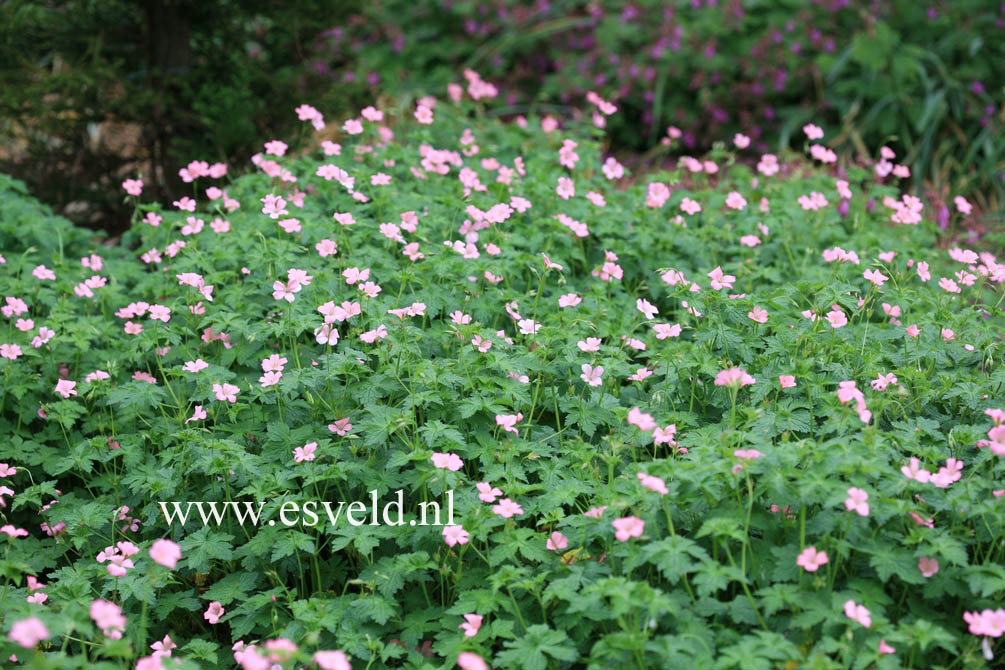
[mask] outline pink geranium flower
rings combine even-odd
[[[186,419],[185,423],[201,420],[207,418],[207,414],[204,409],[202,405],[196,405],[194,408],[194,412],[192,417]]]
[[[180,546],[171,540],[163,539],[157,539],[152,545],[149,551],[150,557],[157,563],[172,570],[177,566],[177,561],[181,558],[182,552]]]
[[[644,487],[662,495],[667,495],[669,492],[664,480],[658,477],[639,472],[637,476]]]
[[[454,525],[452,526],[445,526],[442,532],[445,542],[448,546],[452,547],[458,544],[464,545],[469,541],[470,535],[461,525]]]
[[[54,389],[54,392],[60,395],[64,398],[68,398],[77,395],[77,391],[75,390],[76,382],[64,379],[60,379],[57,383]]]
[[[625,542],[634,537],[640,537],[644,531],[645,523],[643,520],[633,516],[615,519],[612,523],[615,531],[615,536],[618,541]]]
[[[216,399],[222,401],[227,401],[235,404],[237,395],[240,391],[239,387],[231,384],[225,383],[224,384],[214,383],[212,389],[216,396]]]
[[[519,432],[515,427],[516,424],[523,420],[523,416],[521,412],[514,415],[496,415],[495,419],[498,426],[502,427],[504,431],[519,434]]]
[[[306,461],[314,461],[316,457],[317,442],[310,442],[301,447],[297,447],[293,449],[294,457],[294,461],[298,463]]]
[[[657,424],[652,415],[642,412],[638,407],[634,407],[628,412],[627,421],[630,425],[634,425],[644,432],[650,432],[657,428]]]
[[[208,607],[203,616],[210,624],[217,624],[226,611],[220,602],[214,600]]]
[[[474,637],[477,633],[482,625],[483,617],[482,615],[472,614],[464,614],[465,622],[458,626],[464,631],[465,637]]]
[[[110,639],[121,639],[126,626],[126,620],[122,613],[121,609],[117,604],[100,599],[95,599],[90,606],[90,616],[98,628],[102,630],[103,634]]]
[[[865,606],[856,604],[853,600],[847,600],[844,606],[845,615],[855,621],[867,628],[871,627],[871,615],[869,611]]]
[[[546,549],[552,551],[560,551],[566,549],[568,545],[568,538],[558,531],[554,531],[549,537],[546,543]]]
[[[821,567],[829,562],[828,556],[825,552],[819,551],[813,546],[808,546],[799,555],[796,562],[798,566],[802,567],[809,572],[815,572]]]
[[[927,556],[923,556],[919,558],[918,568],[924,578],[929,578],[936,574],[939,570],[939,565],[938,560]]]
[[[850,487],[848,490],[848,497],[844,502],[847,510],[855,512],[864,517],[869,515],[868,493],[856,487]]]
[[[32,649],[40,642],[50,638],[50,632],[41,620],[34,616],[24,619],[16,621],[12,626],[8,636],[9,639],[25,649]]]
[[[492,506],[493,513],[504,518],[510,518],[518,514],[523,514],[524,512],[523,508],[517,503],[509,498],[504,498],[498,503]]]
[[[738,367],[721,370],[715,378],[714,385],[719,386],[725,386],[731,388],[739,388],[756,383],[756,379],[750,375],[744,370]]]
[[[486,503],[494,503],[498,496],[502,495],[502,491],[498,488],[494,487],[488,482],[479,482],[475,485],[479,493],[479,499]]]
[[[444,453],[434,452],[431,457],[431,461],[436,468],[449,470],[455,472],[459,470],[463,467],[463,460],[457,455],[453,453]]]
[[[848,320],[844,312],[835,306],[831,311],[827,313],[826,317],[832,328],[840,328],[848,324]]]
[[[594,367],[588,364],[581,364],[582,373],[580,376],[582,380],[592,387],[600,386],[602,382],[602,376],[604,372],[604,368],[601,366]]]
[[[472,652],[466,651],[459,654],[457,660],[457,666],[463,670],[488,670],[489,667],[483,659],[478,655]]]

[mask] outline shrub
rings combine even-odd
[[[164,654],[197,668],[262,667],[316,661],[323,668],[363,667],[468,668],[670,667],[980,667],[1001,645],[1003,491],[1001,309],[1004,268],[988,253],[937,250],[930,206],[877,181],[872,170],[849,166],[843,179],[797,160],[726,148],[630,185],[589,128],[543,131],[540,118],[504,125],[482,113],[493,89],[471,73],[469,89],[483,100],[365,111],[333,141],[269,142],[248,175],[193,181],[195,198],[141,206],[125,242],[133,258],[81,263],[48,247],[6,256],[0,270],[5,318],[0,457],[4,656],[15,654],[30,667],[171,667]],[[413,522],[420,502],[453,502],[454,525],[357,525],[283,515],[284,506],[312,501],[389,501],[400,488]],[[262,502],[261,523],[239,522],[234,515],[169,524],[159,502]],[[55,333],[35,348],[42,326]]]

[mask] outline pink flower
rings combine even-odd
[[[901,471],[906,478],[915,480],[921,483],[927,483],[931,478],[932,474],[930,471],[920,468],[920,461],[915,457],[911,457],[909,465],[901,466]]]
[[[682,331],[682,327],[678,324],[654,324],[653,329],[656,334],[657,339],[661,340],[673,337],[678,337]]]
[[[923,577],[930,578],[939,571],[939,564],[937,559],[923,556],[919,560],[918,567]]]
[[[559,297],[558,303],[560,308],[573,307],[581,303],[582,298],[576,294],[570,293]]]
[[[546,550],[559,551],[566,549],[568,545],[568,538],[558,531],[554,531],[549,537],[546,543]]]
[[[321,670],[351,670],[351,665],[346,654],[340,650],[316,651],[312,658],[313,662],[318,664]]]
[[[428,125],[433,123],[434,120],[433,111],[428,107],[422,104],[418,105],[414,114],[416,120],[421,124]]]
[[[337,254],[337,245],[333,240],[327,239],[323,239],[315,245],[315,247],[321,257],[325,257]]]
[[[226,383],[222,384],[214,383],[212,389],[218,401],[227,401],[232,403],[236,403],[236,397],[240,390],[238,386]]]
[[[993,611],[988,608],[981,612],[964,612],[963,617],[964,621],[969,624],[969,633],[976,635],[980,635],[997,638],[1005,634],[1005,609],[998,609]]]
[[[50,638],[50,632],[41,620],[36,617],[33,616],[17,621],[13,624],[8,636],[8,638],[25,649],[32,649],[40,642]]]
[[[637,475],[643,487],[663,495],[667,495],[669,492],[664,480],[658,477],[639,472]]]
[[[518,514],[523,514],[524,511],[520,505],[509,498],[504,498],[498,503],[492,506],[493,513],[504,518],[510,518]]]
[[[767,311],[759,307],[755,306],[752,311],[747,313],[748,318],[756,322],[761,323],[766,323],[769,315]]]
[[[868,494],[864,491],[855,487],[848,488],[848,497],[844,502],[847,510],[855,512],[864,517],[869,515]]]
[[[725,203],[728,208],[736,210],[741,210],[745,208],[747,204],[747,202],[740,193],[733,191],[727,195]]]
[[[122,187],[130,196],[137,196],[141,195],[143,187],[143,181],[139,179],[127,179],[122,182]]]
[[[192,417],[188,418],[185,422],[186,424],[192,421],[196,421],[201,420],[207,418],[207,414],[204,409],[202,405],[196,405],[194,408],[194,412]]]
[[[216,625],[225,612],[224,608],[220,602],[214,600],[208,607],[203,616],[211,625]]]
[[[721,370],[715,378],[714,385],[719,386],[725,386],[731,388],[739,388],[756,383],[756,379],[751,376],[744,369],[737,367]]]
[[[884,275],[878,270],[866,270],[863,274],[864,278],[875,284],[877,286],[882,286],[889,278]]]
[[[593,388],[601,385],[604,368],[601,366],[594,367],[588,364],[583,364],[581,368],[582,370],[581,379]]]
[[[676,424],[671,424],[663,428],[656,427],[652,432],[654,445],[669,444],[672,446],[678,446],[676,441],[674,440],[677,430]],[[686,449],[682,451],[686,454]]]
[[[616,532],[615,535],[616,539],[622,542],[626,542],[633,537],[640,537],[644,531],[645,523],[643,520],[633,516],[615,519],[612,524]]]
[[[855,621],[867,628],[871,626],[871,616],[869,610],[862,605],[858,605],[852,600],[848,600],[844,606],[845,615]]]
[[[462,670],[488,670],[488,666],[480,656],[471,652],[462,652],[458,655],[457,662],[458,667]]]
[[[210,366],[207,362],[200,358],[193,361],[188,361],[183,365],[183,369],[188,372],[193,373],[197,373],[206,368]]]
[[[822,551],[818,551],[814,546],[808,546],[798,556],[796,561],[797,565],[802,567],[809,572],[815,572],[821,567],[829,562],[827,554]]]
[[[482,624],[483,616],[475,614],[464,614],[465,622],[458,626],[464,631],[465,637],[474,637],[478,632]]]
[[[824,138],[824,131],[820,127],[810,123],[811,124],[804,125],[802,129],[809,140],[816,140]]]
[[[567,177],[558,177],[558,185],[555,192],[564,200],[566,200],[575,195],[575,190],[573,181]]]
[[[916,325],[913,324],[905,329],[908,335],[912,337],[917,337],[920,333],[920,328]]]
[[[836,329],[847,325],[848,321],[847,316],[840,309],[835,306],[831,311],[827,313],[826,317],[832,328]]]
[[[690,216],[702,211],[701,205],[695,200],[685,196],[680,204],[680,209]]]
[[[54,389],[54,392],[60,395],[64,398],[68,398],[77,395],[77,391],[75,390],[76,382],[64,379],[60,379]]]
[[[461,525],[454,525],[452,526],[445,526],[442,533],[445,542],[448,546],[452,547],[458,544],[464,545],[469,541],[470,535]]]
[[[196,208],[196,201],[186,195],[179,200],[173,202],[172,204],[177,208],[183,211],[194,212]]]
[[[502,495],[502,491],[487,482],[479,482],[475,485],[479,493],[479,499],[486,503],[494,503],[498,496]]]
[[[791,388],[796,386],[796,381],[794,376],[790,375],[780,375],[779,378],[780,387],[784,389],[785,388]]]
[[[738,449],[733,452],[734,457],[743,460],[755,460],[761,457],[763,454],[759,451],[755,449]]]
[[[584,352],[594,352],[598,351],[602,342],[600,338],[589,337],[584,341],[582,340],[577,343],[577,347]]]
[[[316,459],[317,442],[310,442],[301,447],[297,447],[293,450],[294,456],[294,461],[298,463],[306,461],[312,461]]]
[[[931,476],[931,482],[939,488],[946,488],[951,484],[957,481],[961,478],[961,472],[964,466],[962,462],[954,458],[948,458],[944,466],[938,470],[938,472]]]
[[[15,360],[19,357],[23,355],[23,353],[19,345],[15,344],[0,344],[0,357],[7,358],[11,360]]]
[[[624,168],[614,157],[608,157],[602,165],[602,171],[608,180],[614,180],[622,178],[625,172]]]
[[[739,149],[743,149],[747,148],[750,144],[750,137],[740,133],[734,134],[733,142],[735,146]]]
[[[584,516],[596,519],[600,519],[607,508],[607,506],[603,506],[599,507],[594,507],[590,509],[586,512],[584,512]]]
[[[121,639],[126,626],[126,620],[121,611],[120,607],[114,603],[99,599],[95,599],[90,606],[90,616],[98,628],[100,628],[105,636],[112,639]]]
[[[896,652],[896,649],[886,643],[885,639],[881,639],[878,648],[878,653],[882,655],[883,654],[892,654]]]
[[[522,412],[514,415],[496,415],[495,419],[498,426],[502,427],[504,431],[519,434],[519,432],[515,427],[516,424],[523,420]]]
[[[281,158],[286,152],[288,148],[287,144],[278,140],[272,140],[264,144],[265,153],[269,155],[273,155]]]
[[[712,271],[706,275],[711,279],[711,287],[715,290],[728,289],[732,288],[732,285],[736,278],[735,276],[724,274],[720,266],[718,266]]]
[[[33,269],[32,274],[35,277],[40,280],[55,280],[56,277],[53,271],[47,268],[43,265],[39,265]]]
[[[434,452],[431,457],[431,461],[436,468],[449,470],[453,472],[460,470],[463,466],[463,460],[457,455],[453,453],[444,453]]]
[[[486,353],[492,346],[491,340],[483,338],[479,335],[474,335],[470,343],[482,353]]]
[[[657,424],[652,415],[642,412],[638,407],[634,407],[628,412],[627,421],[629,425],[634,425],[644,432],[650,432],[657,428]]]
[[[341,436],[345,436],[353,427],[351,423],[349,423],[349,418],[347,417],[338,420],[328,426],[329,430]]]
[[[636,306],[639,312],[640,312],[649,320],[653,319],[656,314],[658,314],[658,309],[647,300],[640,298],[636,300]]]
[[[670,196],[670,191],[666,184],[658,182],[653,182],[648,185],[647,192],[647,197],[645,203],[648,208],[658,208],[662,207]]]
[[[163,539],[157,539],[152,545],[149,551],[150,557],[157,563],[170,569],[174,569],[182,554],[180,546],[171,540]]]

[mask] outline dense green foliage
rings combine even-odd
[[[1,249],[0,292],[6,308],[0,362],[0,450],[2,615],[0,657],[16,654],[30,668],[108,668],[159,667],[230,668],[232,644],[245,668],[262,667],[256,649],[269,649],[282,668],[302,667],[317,650],[343,650],[356,668],[477,668],[481,658],[496,668],[982,668],[986,653],[1005,654],[1000,638],[963,619],[1002,603],[1005,451],[1002,405],[1003,266],[990,254],[936,249],[932,208],[875,181],[872,170],[846,165],[846,183],[783,154],[777,174],[766,158],[730,148],[627,186],[588,126],[546,133],[533,115],[524,128],[485,117],[485,103],[466,100],[425,110],[388,105],[385,120],[322,146],[308,133],[291,149],[271,142],[251,174],[194,182],[195,201],[140,204],[124,255],[86,246]],[[374,488],[384,500],[403,488],[410,519],[419,503],[454,494],[456,527],[319,524],[166,523],[157,501],[263,501],[266,519],[277,520],[283,502],[368,500]],[[24,227],[24,206],[2,209],[0,236],[5,245]],[[181,546],[176,566],[151,545],[164,537]],[[178,645],[170,658],[145,657],[166,634]],[[314,656],[326,668],[342,668],[341,658]],[[43,326],[55,333],[34,347]]]

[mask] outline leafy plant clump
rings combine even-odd
[[[802,129],[816,169],[794,155],[755,154],[743,135],[669,171],[635,179],[601,150],[595,130],[533,117],[506,124],[485,117],[499,91],[470,71],[450,101],[422,99],[416,108],[367,108],[335,132],[313,106],[296,107],[305,129],[296,145],[270,139],[243,177],[197,160],[184,169],[193,193],[168,204],[140,204],[121,249],[53,244],[49,218],[38,245],[15,247],[27,224],[7,207],[0,222],[0,301],[5,327],[0,339],[0,571],[3,575],[1,656],[29,668],[465,668],[990,668],[1003,649],[1005,445],[1001,358],[1005,269],[990,253],[936,248],[931,206],[857,166],[831,166],[816,125]],[[403,517],[330,520],[321,503],[393,501],[401,490]],[[172,502],[191,510],[186,523],[167,520]],[[436,502],[442,515],[423,525],[420,505]],[[187,503],[215,503],[227,514],[197,513]],[[141,178],[122,184],[131,199],[144,192]],[[614,104],[595,98],[599,114],[616,115]],[[885,147],[879,154],[895,170],[897,157]],[[235,513],[259,510],[257,523]]]

